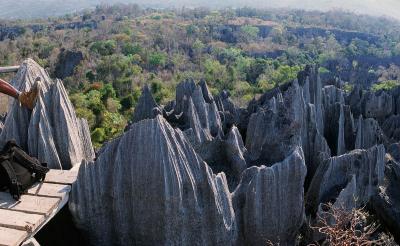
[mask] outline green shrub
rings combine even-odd
[[[150,65],[155,68],[160,67],[166,66],[165,65],[167,57],[165,53],[161,52],[151,52],[148,59],[149,65]]]
[[[372,90],[376,91],[383,90],[390,90],[396,87],[400,86],[400,81],[394,80],[387,80],[389,81],[385,81],[378,83],[377,83],[372,86]]]
[[[106,139],[106,137],[105,130],[102,128],[96,128],[91,134],[91,138],[93,143],[95,147],[99,147]]]
[[[97,41],[91,44],[90,51],[95,52],[103,56],[110,55],[112,55],[116,50],[117,44],[115,40],[107,40],[103,41]]]

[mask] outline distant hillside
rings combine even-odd
[[[272,0],[267,1],[261,0],[227,0],[213,1],[189,0],[111,0],[107,1],[103,0],[70,0],[66,1],[58,0],[20,0],[16,1],[10,0],[0,0],[0,19],[27,19],[49,17],[54,16],[58,16],[79,11],[88,8],[92,8],[100,4],[131,3],[136,3],[148,7],[160,8],[173,7],[180,7],[184,6],[189,7],[239,7],[248,6],[252,7],[285,8],[293,8],[311,10],[320,10],[325,11],[335,9],[340,9],[349,11],[353,11],[360,14],[367,14],[379,16],[383,15],[399,19],[400,17],[400,1],[394,0],[383,0],[379,1],[373,0],[354,0],[350,1],[344,0],[337,0],[333,1],[329,0]]]

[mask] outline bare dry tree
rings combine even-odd
[[[393,237],[384,233],[378,233],[379,224],[373,221],[368,223],[370,216],[367,211],[363,208],[349,210],[339,206],[334,206],[331,204],[323,204],[324,211],[318,215],[317,224],[316,226],[309,226],[323,235],[324,241],[321,243],[316,242],[308,245],[309,246],[323,246],[327,245],[332,246],[382,246],[380,245],[391,246],[397,245],[394,240]],[[281,242],[273,242],[270,240],[266,240],[266,246],[279,246]]]
[[[364,209],[364,208],[348,210],[328,204],[326,204],[326,210],[318,217],[318,226],[313,227],[326,237],[325,241],[323,245],[338,246],[356,246],[387,245],[391,238],[384,237],[380,237],[377,239],[376,233],[379,226],[376,222],[368,223],[367,220],[368,214]]]

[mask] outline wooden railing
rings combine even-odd
[[[21,66],[9,66],[7,67],[0,67],[0,73],[4,73],[17,72],[20,67]]]

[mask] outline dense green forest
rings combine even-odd
[[[249,8],[214,10],[204,8],[188,9],[167,9],[163,10],[143,9],[136,5],[117,5],[113,6],[99,6],[95,10],[62,17],[27,21],[0,22],[0,65],[16,65],[29,56],[46,68],[52,76],[62,79],[79,116],[88,120],[92,133],[92,139],[96,146],[120,134],[130,119],[144,84],[149,84],[157,102],[165,103],[174,98],[175,87],[180,81],[190,78],[197,80],[205,79],[215,95],[227,89],[236,103],[242,105],[263,92],[296,78],[298,72],[308,64],[319,64],[321,74],[325,80],[341,79],[349,88],[356,83],[366,88],[372,86],[375,90],[391,88],[400,84],[400,23],[392,20],[336,11],[326,12],[291,10],[264,10]]]

